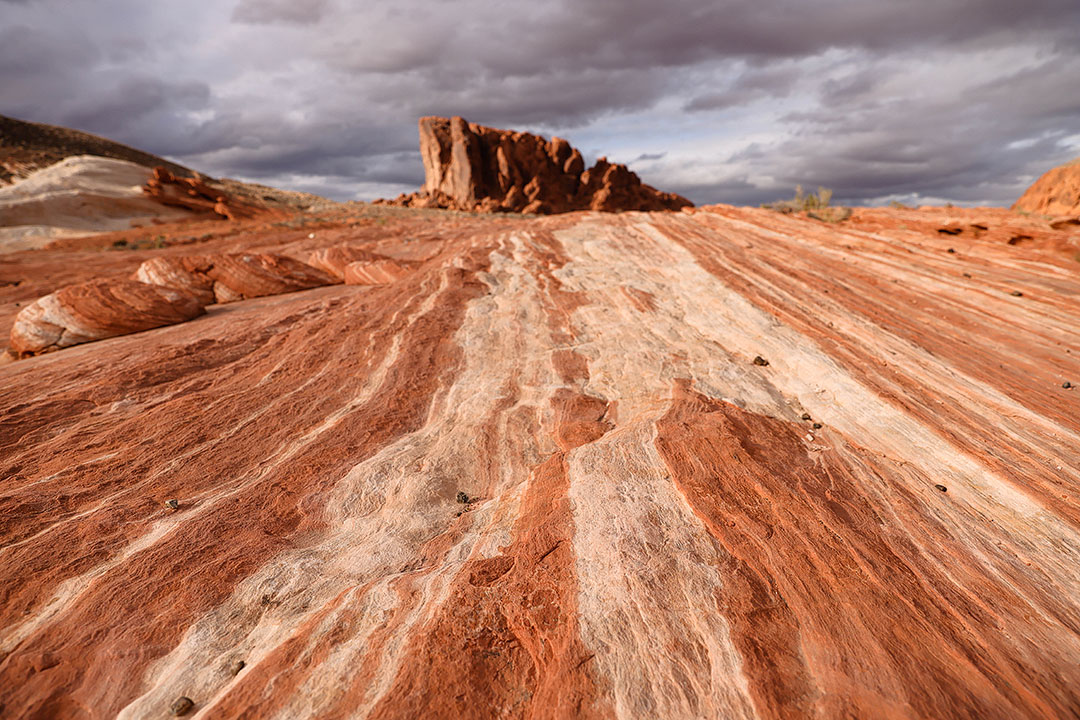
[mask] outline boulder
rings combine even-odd
[[[340,283],[342,279],[293,258],[272,254],[237,253],[174,257],[158,257],[144,262],[135,273],[134,279],[150,284],[181,289],[198,297],[208,304],[232,302],[238,300],[285,293]]]
[[[196,296],[179,288],[159,286],[128,280],[99,280],[69,286],[40,298],[24,308],[16,317],[10,336],[10,352],[19,357],[27,357],[79,344],[187,321],[204,313],[204,303]]]

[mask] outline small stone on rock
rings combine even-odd
[[[174,499],[168,499],[163,503],[168,509],[173,510],[177,510],[179,506],[178,500]]]
[[[1067,381],[1063,382],[1062,387],[1065,389],[1071,389],[1073,386],[1071,382],[1070,381]]]
[[[939,484],[935,484],[935,488],[941,492],[947,492],[947,490],[946,486]]]
[[[1020,297],[1024,294],[1020,291],[1012,291],[1011,294],[1013,296]]]
[[[811,415],[808,413],[804,413],[801,415],[801,419],[805,421],[811,420]]]
[[[956,253],[955,249],[951,248],[950,248],[946,251],[950,254],[954,254]]]
[[[824,426],[821,423],[815,422],[812,425],[813,429],[820,429]]]
[[[464,491],[459,491],[456,496],[457,502],[464,504],[468,504],[470,502],[470,498]]]
[[[189,698],[185,696],[180,696],[171,704],[170,709],[171,714],[175,716],[182,716],[187,714],[194,706],[194,702]]]
[[[236,660],[230,664],[229,669],[230,674],[234,676],[238,674],[246,665],[245,661],[241,660]]]
[[[759,355],[753,359],[753,364],[759,366],[768,366],[769,362]]]

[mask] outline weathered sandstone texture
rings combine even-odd
[[[302,256],[344,244],[411,263],[409,272],[387,285],[338,285],[208,307],[205,318],[0,365],[0,716],[16,718],[162,718],[185,697],[195,718],[668,718],[1005,720],[1073,717],[1080,700],[1080,421],[1080,341],[1080,286],[1072,232],[1002,209],[858,209],[839,226],[764,210],[720,206],[683,213],[554,216],[460,215],[389,208],[295,227],[252,221],[213,224],[234,233],[196,241],[203,256],[243,252]],[[60,287],[86,268],[130,275],[142,261],[178,250],[117,251],[75,246],[10,256],[1,269],[0,318],[42,281]],[[193,234],[162,226],[167,238]]]
[[[1080,216],[1080,158],[1069,163],[1052,169],[1039,178],[1013,205],[1012,209],[1053,216]]]
[[[346,266],[344,272],[344,280],[347,285],[383,285],[392,283],[400,279],[409,273],[411,269],[410,264],[405,262],[388,258],[353,262]]]
[[[320,249],[311,253],[308,257],[308,264],[332,275],[340,280],[344,280],[346,266],[354,262],[363,261],[368,262],[384,259],[386,257],[360,247],[351,245],[339,245]]]
[[[18,356],[27,356],[56,350],[73,345],[187,321],[203,313],[204,302],[186,291],[125,280],[101,280],[69,286],[39,299],[24,308],[16,318],[10,334],[10,348]]]
[[[592,168],[586,169],[582,155],[565,140],[557,137],[549,141],[533,134],[494,129],[467,122],[462,118],[423,117],[419,122],[420,147],[425,171],[425,185],[421,192],[401,196],[389,203],[413,207],[432,207],[471,211],[551,214],[579,210],[611,211],[638,210],[652,211],[675,210],[693,205],[677,194],[662,192],[642,183],[636,174],[620,164],[612,164],[602,157]]]
[[[232,302],[238,300],[297,291],[342,282],[339,278],[293,258],[281,255],[262,253],[234,253],[176,257],[164,256],[145,261],[135,273],[134,279],[149,284],[183,289],[197,296],[206,304]]]

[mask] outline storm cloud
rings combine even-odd
[[[915,202],[1010,204],[1034,177],[1080,153],[1080,8],[1074,0],[907,0],[830,0],[763,2],[564,0],[545,2],[394,0],[242,0],[165,4],[115,0],[0,0],[0,113],[88,130],[171,158],[205,172],[317,192],[341,199],[387,196],[414,189],[422,180],[415,119],[425,114],[462,115],[476,122],[564,136],[587,154],[629,163],[649,183],[686,194],[696,202],[760,203],[790,194],[795,185],[831,187],[836,198],[848,203]]]

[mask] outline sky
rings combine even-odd
[[[1041,173],[1080,155],[1080,0],[531,0],[183,0],[0,0],[0,114],[86,130],[180,162],[203,172],[321,194],[339,200],[390,197],[417,189],[424,181],[415,121],[423,115],[463,116],[474,123],[565,137],[587,157],[626,163],[646,182],[699,203],[757,204],[791,196],[795,186],[830,188],[844,204],[925,203],[1008,205]]]

